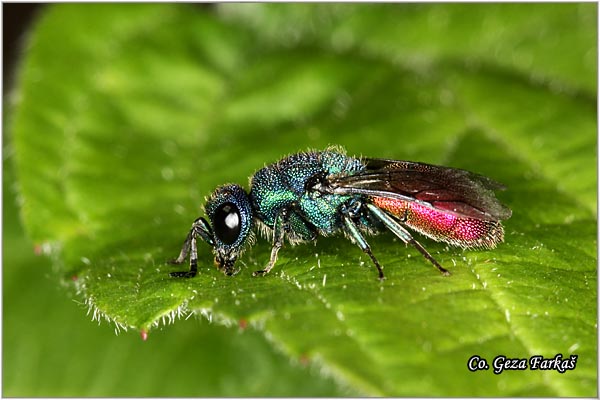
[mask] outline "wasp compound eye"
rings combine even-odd
[[[227,202],[221,205],[215,211],[213,223],[214,234],[226,245],[231,245],[236,242],[240,234],[241,229],[240,216],[239,210],[235,204]]]

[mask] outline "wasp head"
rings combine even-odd
[[[252,215],[251,204],[248,195],[243,188],[238,185],[231,184],[223,186],[217,188],[207,200],[205,207],[205,211],[211,222],[214,239],[214,243],[213,250],[215,254],[215,263],[217,267],[227,275],[232,275],[237,272],[234,268],[234,264],[246,245],[249,237],[251,237]]]

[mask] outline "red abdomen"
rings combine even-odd
[[[500,222],[491,220],[485,220],[468,217],[463,217],[425,205],[419,203],[381,197],[372,197],[373,204],[399,218],[403,224],[435,240],[462,247],[476,247],[493,248],[498,243],[503,241],[504,233],[503,228]]]

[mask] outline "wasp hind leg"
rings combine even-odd
[[[411,235],[401,224],[373,204],[367,204],[368,209],[389,229],[400,239],[405,243],[412,245],[414,247],[428,260],[445,276],[449,276],[450,272],[441,266],[427,250],[417,241]]]

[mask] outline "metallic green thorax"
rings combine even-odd
[[[288,232],[288,238],[291,242],[314,239],[314,228],[322,235],[332,234],[344,226],[338,209],[352,197],[339,195],[315,193],[307,190],[307,184],[316,179],[338,174],[351,175],[365,169],[364,165],[356,158],[349,157],[339,151],[329,150],[320,152],[310,152],[295,154],[276,163],[265,167],[257,172],[252,178],[250,196],[254,217],[262,222],[270,228],[274,227],[278,212],[284,207],[289,207],[295,203],[298,211],[290,215],[289,223],[291,228]]]

